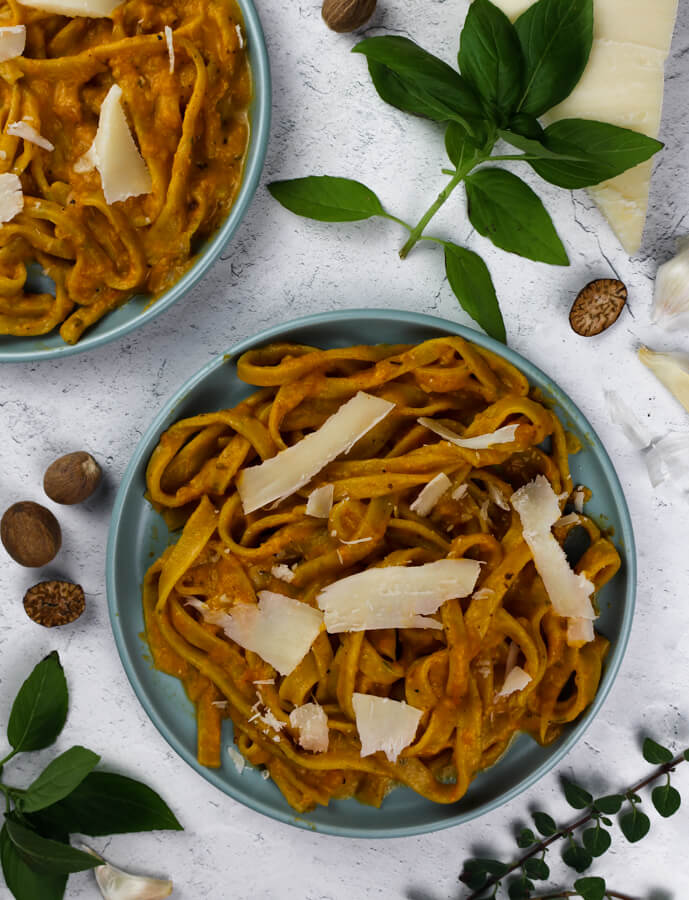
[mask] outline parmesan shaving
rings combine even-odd
[[[464,449],[477,450],[488,449],[496,445],[510,443],[514,441],[518,425],[512,425],[504,426],[491,433],[468,438],[463,438],[458,434],[445,426],[429,418],[422,417],[417,420],[420,424],[444,439]]]
[[[516,667],[520,652],[519,646],[515,641],[510,641],[505,666],[505,677],[507,678],[511,671]]]
[[[274,577],[287,583],[291,583],[293,581],[295,576],[293,571],[287,565],[281,564],[271,568],[271,573]]]
[[[2,173],[0,176],[0,223],[10,222],[24,207],[24,199],[21,182],[18,176],[12,173]]]
[[[536,479],[523,487],[512,495],[511,501],[521,520],[524,538],[532,553],[535,566],[541,577],[554,609],[561,616],[578,618],[595,619],[596,615],[591,602],[594,586],[583,574],[576,574],[570,567],[563,549],[552,534],[551,528],[561,517],[558,499],[549,481],[540,474]]]
[[[218,701],[212,701],[211,705],[217,708],[223,709],[227,708],[228,704],[228,701],[224,700],[220,700]]]
[[[238,774],[242,775],[246,765],[245,757],[233,746],[228,746],[228,753],[235,767]]]
[[[595,635],[593,623],[591,619],[583,618],[569,618],[567,630],[567,643],[571,646],[580,646],[595,640]]]
[[[510,507],[509,502],[497,485],[490,481],[487,481],[487,488],[491,501],[502,510],[509,511]]]
[[[496,696],[501,697],[507,696],[513,693],[523,690],[532,680],[531,676],[527,673],[519,666],[514,666],[506,677],[502,687]]]
[[[93,146],[89,152],[100,175],[105,199],[109,205],[126,200],[130,197],[150,193],[152,189],[151,175],[133,139],[121,101],[123,90],[115,83],[110,89],[101,106],[99,124]],[[76,165],[88,165],[88,160],[83,156]]]
[[[422,517],[426,517],[432,510],[440,499],[448,490],[451,486],[451,482],[447,475],[441,472],[427,484],[426,484],[417,497],[410,506],[410,509]]]
[[[327,484],[313,490],[310,494],[307,502],[306,515],[319,518],[328,518],[333,505],[334,493],[334,484]]]
[[[261,776],[263,780],[269,780],[270,778],[270,773],[268,769],[263,769],[261,772]]]
[[[70,16],[97,18],[110,17],[113,11],[122,4],[122,0],[21,0],[22,5],[52,13]]]
[[[5,130],[8,135],[20,138],[26,142],[32,143],[47,151],[52,152],[55,148],[53,144],[45,138],[32,126],[25,121],[12,122],[7,125]]]
[[[379,751],[384,752],[390,762],[394,763],[403,749],[413,742],[423,712],[403,702],[355,692],[352,696],[352,704],[355,714],[357,728],[361,742],[361,756],[365,757]]]
[[[372,541],[372,537],[366,537],[349,541],[339,538],[340,542],[346,545],[355,545],[365,543]]]
[[[270,685],[275,684],[275,679],[271,678],[272,679],[268,679],[256,680],[252,682],[255,685]]]
[[[0,62],[2,62],[19,57],[23,54],[25,48],[26,36],[26,29],[24,25],[0,27]]]
[[[317,597],[318,606],[324,611],[324,622],[329,633],[337,633],[388,628],[421,628],[442,629],[441,623],[430,617],[446,600],[468,596],[474,587],[480,571],[480,563],[466,559],[451,560],[446,559],[418,566],[389,566],[370,569],[341,579],[323,589]]]
[[[457,500],[463,498],[466,494],[468,490],[468,484],[463,483],[453,491],[451,495],[452,499]]]
[[[573,494],[573,503],[575,512],[579,514],[583,514],[584,510],[585,495],[585,491],[582,487],[578,486],[575,490]]]
[[[240,25],[236,23],[235,28],[238,39],[239,47],[241,49],[245,48],[244,47],[244,41]]]
[[[295,708],[290,714],[289,718],[291,726],[298,731],[298,742],[304,749],[315,752],[327,752],[329,743],[329,734],[327,717],[322,707],[315,703],[309,703]]]
[[[576,513],[572,513],[557,519],[559,520],[555,523],[555,527],[567,527],[571,525],[575,525],[579,523],[580,519],[580,515]]]
[[[395,404],[360,391],[356,396],[349,400],[316,431],[259,465],[242,470],[237,479],[237,488],[246,514],[291,495],[309,482],[322,468],[342,454],[347,452],[367,433],[391,412]]]
[[[172,29],[169,25],[165,25],[164,30],[165,40],[166,40],[169,58],[169,72],[174,74],[175,66],[175,52],[173,38],[173,33]]]

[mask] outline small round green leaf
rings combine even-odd
[[[384,215],[384,211],[379,199],[369,188],[357,181],[345,178],[324,175],[274,182],[268,185],[268,190],[279,203],[295,214],[323,222],[349,222],[367,219],[373,216]]]
[[[574,888],[584,900],[604,900],[607,886],[605,880],[599,877],[588,877],[579,879],[574,882]]]
[[[575,783],[563,777],[563,784],[566,801],[575,809],[583,809],[592,805],[593,801],[593,796],[588,792]]]
[[[660,815],[667,818],[675,814],[681,806],[681,797],[678,791],[670,785],[666,784],[655,788],[652,793],[652,800],[653,804]]]
[[[598,857],[604,854],[609,848],[611,844],[611,838],[609,833],[605,829],[593,827],[584,831],[582,835],[583,844],[586,850],[594,857]]]
[[[550,875],[549,867],[543,859],[533,857],[524,861],[523,870],[528,877],[537,880],[547,880]]]
[[[520,849],[527,849],[537,842],[537,837],[530,828],[522,828],[517,837],[517,844]]]
[[[645,760],[650,763],[656,765],[662,765],[671,762],[673,758],[672,752],[667,748],[661,745],[649,738],[645,738],[643,745],[643,755]]]
[[[633,810],[620,816],[619,822],[621,830],[629,842],[634,843],[645,837],[650,829],[650,820],[645,814],[634,807]]]
[[[564,851],[562,857],[564,862],[571,868],[580,873],[589,868],[593,861],[593,858],[589,851],[575,843],[571,843]]]
[[[613,824],[612,820],[605,816],[600,816],[600,821],[604,824],[610,828]]]
[[[517,880],[512,881],[508,888],[508,893],[510,900],[527,900],[530,896],[531,892],[534,888],[534,884],[528,878],[522,877]]]
[[[685,750],[684,749],[683,755],[686,761],[689,761],[689,748]]]
[[[538,811],[533,813],[533,819],[538,832],[545,837],[549,837],[555,834],[558,830],[555,821],[548,814]]]
[[[594,800],[594,808],[599,812],[609,815],[617,814],[621,808],[625,799],[623,795],[607,795],[607,796]]]

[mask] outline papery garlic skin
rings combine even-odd
[[[661,266],[657,272],[655,287],[652,319],[654,323],[661,324],[670,319],[689,313],[689,241],[685,241],[676,256]]]
[[[161,900],[170,896],[173,890],[173,883],[168,880],[155,879],[150,877],[133,875],[123,871],[109,864],[105,864],[94,870],[97,883],[105,900]]]
[[[653,373],[689,413],[689,354],[671,352],[663,353],[653,351],[646,347],[641,347],[638,353],[639,358],[644,365],[650,369]]]

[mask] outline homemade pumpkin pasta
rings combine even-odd
[[[440,804],[460,800],[476,774],[496,762],[519,731],[548,745],[592,703],[609,643],[591,627],[595,612],[588,599],[617,572],[621,560],[614,546],[579,509],[584,490],[573,485],[567,458],[577,444],[516,368],[493,353],[449,335],[414,346],[361,346],[326,350],[280,343],[246,352],[237,363],[238,377],[259,389],[233,408],[183,419],[164,432],[146,470],[149,501],[181,535],[148,570],[143,591],[146,631],[156,667],[180,679],[197,708],[199,762],[212,767],[230,763],[221,735],[223,719],[231,718],[238,750],[249,763],[264,768],[296,811],[350,795],[375,806],[399,783]],[[561,548],[575,529],[587,546],[573,568]]]
[[[0,333],[18,336],[44,335],[59,327],[62,340],[73,345],[91,325],[138,293],[155,297],[179,279],[206,237],[216,230],[235,200],[242,175],[249,133],[248,112],[251,84],[240,14],[232,0],[125,0],[105,18],[72,18],[47,12],[10,0],[0,1],[0,27],[23,26],[27,43],[22,54],[0,62],[0,179],[5,179],[1,193],[14,183],[20,211],[5,204],[0,231]],[[54,294],[37,288],[30,264],[36,263],[55,284]]]

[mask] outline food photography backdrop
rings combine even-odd
[[[67,726],[55,747],[12,763],[12,781],[26,784],[56,752],[80,743],[101,754],[105,766],[144,781],[164,796],[186,830],[92,840],[95,847],[124,868],[172,878],[179,900],[345,900],[369,898],[456,900],[467,894],[458,881],[463,860],[470,855],[513,856],[512,827],[537,807],[566,822],[570,816],[558,782],[565,774],[603,795],[642,778],[648,769],[638,749],[648,732],[677,751],[689,745],[689,559],[687,537],[689,494],[677,483],[652,488],[642,452],[633,447],[608,412],[603,391],[617,391],[656,438],[689,428],[688,414],[637,360],[638,346],[689,351],[689,325],[662,330],[650,322],[656,268],[674,255],[677,241],[689,232],[689,4],[681,0],[666,76],[662,139],[667,146],[656,158],[648,218],[641,250],[631,260],[587,193],[550,187],[525,168],[514,169],[539,192],[570,255],[569,268],[547,266],[504,253],[473,231],[459,190],[436,216],[430,232],[480,252],[492,272],[505,320],[509,345],[548,373],[571,397],[596,429],[614,462],[632,514],[638,551],[639,585],[632,637],[617,681],[596,720],[556,770],[511,803],[466,825],[412,838],[375,841],[322,836],[272,821],[218,792],[175,755],[147,717],[129,685],[117,654],[108,619],[104,575],[108,526],[116,490],[135,446],[161,406],[192,373],[230,346],[265,328],[301,315],[348,308],[400,308],[470,324],[447,283],[437,248],[422,244],[403,262],[397,255],[406,235],[397,224],[380,220],[330,226],[297,218],[278,204],[265,188],[273,180],[323,173],[358,178],[376,191],[386,208],[408,221],[417,221],[446,181],[441,128],[386,106],[374,92],[363,57],[349,52],[360,36],[387,33],[406,36],[452,63],[468,5],[464,0],[381,0],[371,21],[358,35],[338,35],[325,28],[317,1],[275,4],[257,0],[271,59],[273,86],[272,133],[260,186],[241,226],[212,269],[184,298],[146,326],[102,348],[55,361],[3,365],[0,371],[0,497],[3,509],[20,499],[45,502],[41,478],[50,461],[74,449],[92,452],[105,471],[102,487],[85,504],[57,509],[63,531],[63,549],[46,570],[21,569],[2,551],[0,570],[0,720],[6,723],[14,694],[35,663],[53,649],[60,651],[72,698]],[[653,814],[654,827],[642,845],[628,845],[621,836],[589,873],[605,875],[609,886],[635,897],[669,900],[689,895],[686,809],[665,823]],[[574,335],[567,318],[575,295],[593,278],[620,278],[629,288],[629,304],[614,327],[592,340]],[[86,612],[72,625],[49,631],[29,621],[20,602],[29,585],[55,576],[78,582],[86,591]],[[98,895],[91,873],[71,876],[66,897],[90,900]],[[676,785],[689,787],[689,774],[679,768]]]

